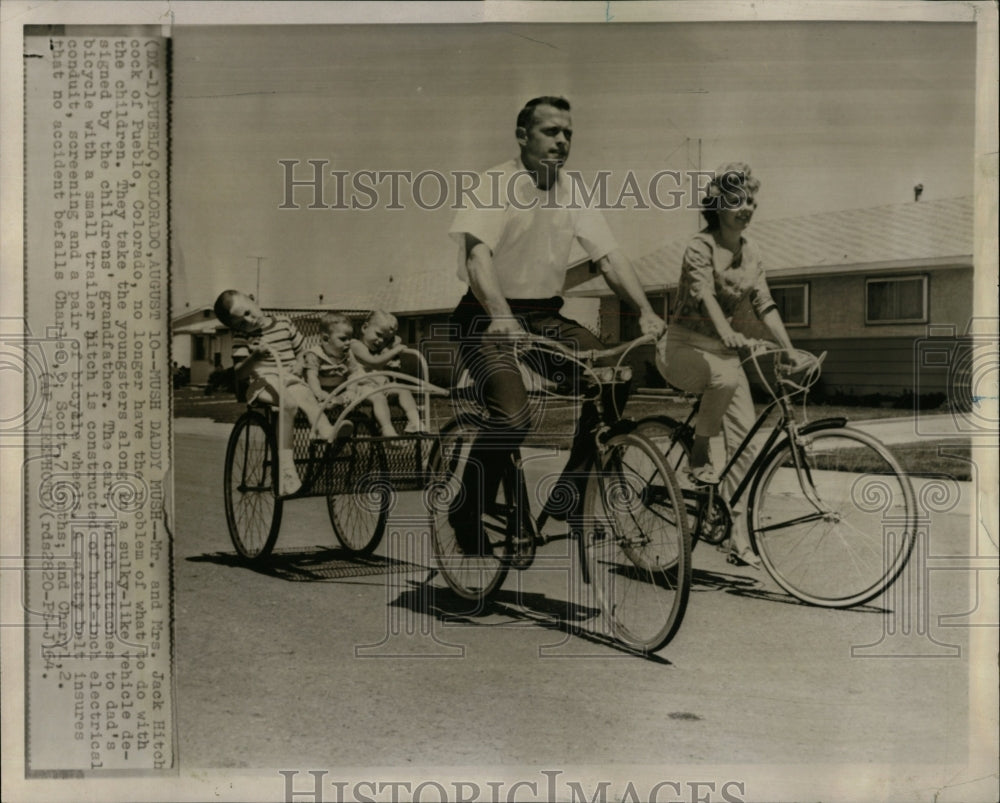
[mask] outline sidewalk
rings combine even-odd
[[[987,437],[995,445],[997,441],[997,424],[961,414],[935,413],[913,417],[875,419],[864,421],[851,421],[849,426],[869,433],[888,445],[934,440],[974,440],[978,442]]]

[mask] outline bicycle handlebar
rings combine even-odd
[[[574,349],[571,345],[543,336],[527,332],[514,335],[509,338],[514,345],[526,344],[530,347],[535,347],[558,352],[579,363],[583,367],[598,361],[619,358],[620,363],[628,352],[639,346],[654,343],[656,339],[653,335],[643,335],[638,338],[607,348],[584,350]]]
[[[772,354],[779,354],[794,358],[796,362],[803,364],[798,370],[811,370],[819,367],[828,352],[823,352],[818,356],[806,350],[795,348],[788,349],[773,341],[762,339],[751,339],[749,346],[751,358],[755,358]],[[781,372],[789,373],[792,369],[785,363],[777,363],[775,368],[780,368]]]
[[[594,362],[601,360],[609,360],[613,358],[618,358],[622,359],[633,349],[643,345],[650,345],[655,343],[657,339],[655,336],[646,334],[630,341],[605,349],[596,349],[584,352],[581,358],[587,360]]]
[[[774,399],[787,398],[790,393],[806,391],[819,380],[821,366],[828,352],[823,352],[818,356],[801,349],[788,349],[772,341],[760,339],[751,339],[748,344],[749,356],[742,362],[752,362],[758,378]],[[793,365],[776,358],[774,365],[774,376],[780,390],[775,390],[767,379],[758,359],[770,355],[786,355],[792,358]],[[790,378],[794,374],[802,374],[801,382]]]

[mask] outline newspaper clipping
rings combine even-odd
[[[25,599],[27,635],[26,720],[28,774],[133,770],[170,770],[174,765],[171,693],[169,500],[166,495],[169,458],[168,267],[168,159],[166,45],[161,35],[126,35],[110,26],[75,35],[25,32],[26,195],[25,426],[29,457],[25,462]]]
[[[997,800],[998,612],[997,8],[994,2],[785,2],[68,3],[4,0],[2,14],[0,377],[3,801],[589,801],[963,801]]]

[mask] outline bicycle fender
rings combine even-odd
[[[618,431],[615,427],[619,427],[623,425],[629,425],[628,429],[623,431],[630,432],[642,424],[650,422],[656,422],[676,431],[678,440],[684,442],[690,443],[694,434],[694,430],[690,425],[672,417],[667,415],[653,415],[635,420],[624,420],[620,421],[611,429],[616,435]]]
[[[605,436],[609,438],[624,434],[630,434],[637,431],[642,424],[652,421],[656,421],[678,432],[678,440],[685,442],[690,442],[694,430],[669,416],[663,415],[656,415],[638,419],[622,419],[609,426]]]
[[[799,433],[806,434],[817,429],[836,428],[842,428],[846,426],[848,422],[848,418],[840,416],[817,420],[809,423],[799,428]]]
[[[833,417],[810,422],[798,428],[798,433],[803,436],[816,431],[827,429],[839,429],[847,426],[848,421],[847,417]],[[764,467],[780,449],[785,447],[789,439],[786,433],[779,439],[761,461],[759,466]],[[759,479],[759,474],[753,482],[748,499],[752,499]]]
[[[631,433],[637,428],[639,421],[632,419],[620,419],[608,428],[606,435],[609,437]]]
[[[661,415],[653,417],[664,424],[674,428],[678,434],[678,440],[686,442],[690,444],[693,440],[695,430],[690,424],[666,415]]]

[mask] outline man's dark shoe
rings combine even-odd
[[[587,477],[570,477],[562,476],[553,487],[542,513],[556,521],[565,521],[574,513],[581,509],[584,492]]]
[[[481,516],[474,514],[470,514],[464,511],[457,511],[449,514],[449,523],[453,528],[456,543],[463,554],[470,557],[487,557],[493,555],[492,547],[482,524]]]

